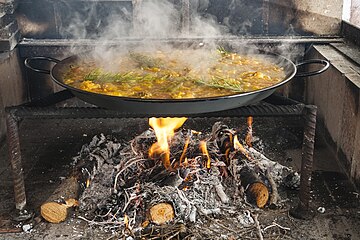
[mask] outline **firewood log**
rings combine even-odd
[[[265,206],[269,199],[269,189],[254,170],[246,166],[241,169],[240,174],[241,185],[244,187],[246,196],[249,202],[256,205],[257,207],[262,208]]]
[[[70,174],[41,206],[41,215],[46,220],[53,223],[58,223],[64,221],[68,214],[68,209],[74,206],[79,206],[78,201],[80,193],[91,184],[90,181],[97,172],[97,169],[101,168],[105,160],[110,159],[115,155],[120,147],[120,143],[115,142],[101,134],[93,138],[89,145],[83,147],[79,156],[74,158],[75,164]],[[101,147],[104,143],[106,147],[105,149]]]
[[[61,203],[53,202],[48,202],[41,205],[41,216],[47,221],[53,223],[59,223],[65,221],[66,218],[68,214],[68,208],[75,206],[78,206],[78,201],[74,199],[69,199],[65,201],[65,204]]]
[[[151,207],[149,211],[150,219],[152,222],[158,225],[161,225],[166,223],[169,222],[174,219],[175,215],[173,206],[171,204],[167,203],[160,203]]]
[[[77,201],[79,194],[80,190],[80,186],[76,178],[74,176],[66,178],[60,185],[51,195],[45,202],[45,203],[41,205],[40,210],[41,216],[47,221],[53,223],[59,223],[65,220],[68,214],[68,208],[75,206],[79,206]]]
[[[228,160],[230,151],[233,150],[233,138],[235,134],[234,130],[229,128],[228,126],[221,123],[221,122],[217,122],[213,125],[212,130],[212,139],[214,139],[221,153],[225,155],[225,161],[228,165]]]

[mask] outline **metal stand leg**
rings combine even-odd
[[[9,160],[10,160],[13,178],[14,188],[15,201],[15,205],[17,212],[14,220],[22,221],[28,219],[32,216],[32,213],[26,210],[26,197],[24,180],[22,164],[21,158],[20,145],[19,132],[18,125],[19,121],[10,110],[6,115],[7,132],[8,150]]]
[[[304,137],[302,151],[301,177],[300,184],[299,199],[299,203],[297,207],[290,210],[290,215],[296,218],[306,220],[311,219],[315,216],[315,212],[310,208],[310,203],[311,197],[310,195],[313,163],[313,159],[315,136],[316,120],[317,106],[307,105],[304,109],[305,122],[304,131]]]

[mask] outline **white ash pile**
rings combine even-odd
[[[257,237],[260,233],[257,215],[261,208],[282,206],[281,191],[286,187],[296,188],[299,183],[299,175],[292,169],[270,160],[252,146],[252,131],[243,136],[235,130],[217,121],[209,133],[202,133],[187,129],[178,130],[170,142],[170,165],[164,163],[164,153],[150,157],[149,149],[157,141],[153,129],[147,130],[129,142],[117,140],[113,137],[101,135],[94,137],[90,144],[83,146],[79,156],[75,157],[75,164],[81,168],[84,189],[79,201],[80,218],[92,225],[110,231],[118,237],[127,237],[126,239],[238,239],[246,236]],[[237,139],[247,139],[242,141]]]

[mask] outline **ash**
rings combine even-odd
[[[239,133],[220,122],[216,122],[210,133],[200,133],[186,128],[176,132],[170,143],[170,151],[171,169],[165,169],[161,155],[154,159],[149,158],[148,150],[156,140],[154,131],[150,128],[129,142],[118,140],[112,136],[96,135],[89,144],[83,146],[79,155],[74,158],[74,165],[80,166],[83,191],[80,197],[79,218],[86,221],[89,225],[111,233],[115,238],[132,239],[222,239],[263,238],[263,232],[257,216],[263,211],[262,207],[273,207],[279,209],[286,200],[281,195],[281,191],[286,187],[297,188],[299,184],[299,175],[292,169],[270,160],[254,148],[251,143],[239,140],[238,147],[234,147],[233,140]],[[150,208],[162,203],[167,203],[172,206],[174,214],[166,223],[159,223],[155,216],[151,216]],[[262,196],[249,192],[249,186],[254,182],[262,182],[269,192],[269,199],[265,199],[265,206],[259,206]],[[209,158],[199,149],[200,141],[205,141],[212,166],[207,165]],[[239,139],[252,139],[248,132],[248,136],[238,136]],[[288,229],[278,225],[284,232]],[[247,179],[248,173],[253,177]]]

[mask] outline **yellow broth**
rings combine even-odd
[[[273,85],[282,81],[285,76],[284,70],[269,60],[224,51],[184,50],[175,50],[171,51],[137,52],[130,52],[115,58],[110,71],[109,67],[92,60],[84,60],[73,66],[64,74],[64,83],[73,87],[86,91],[116,96],[136,98],[155,99],[174,99],[201,98],[222,96],[259,90]]]

